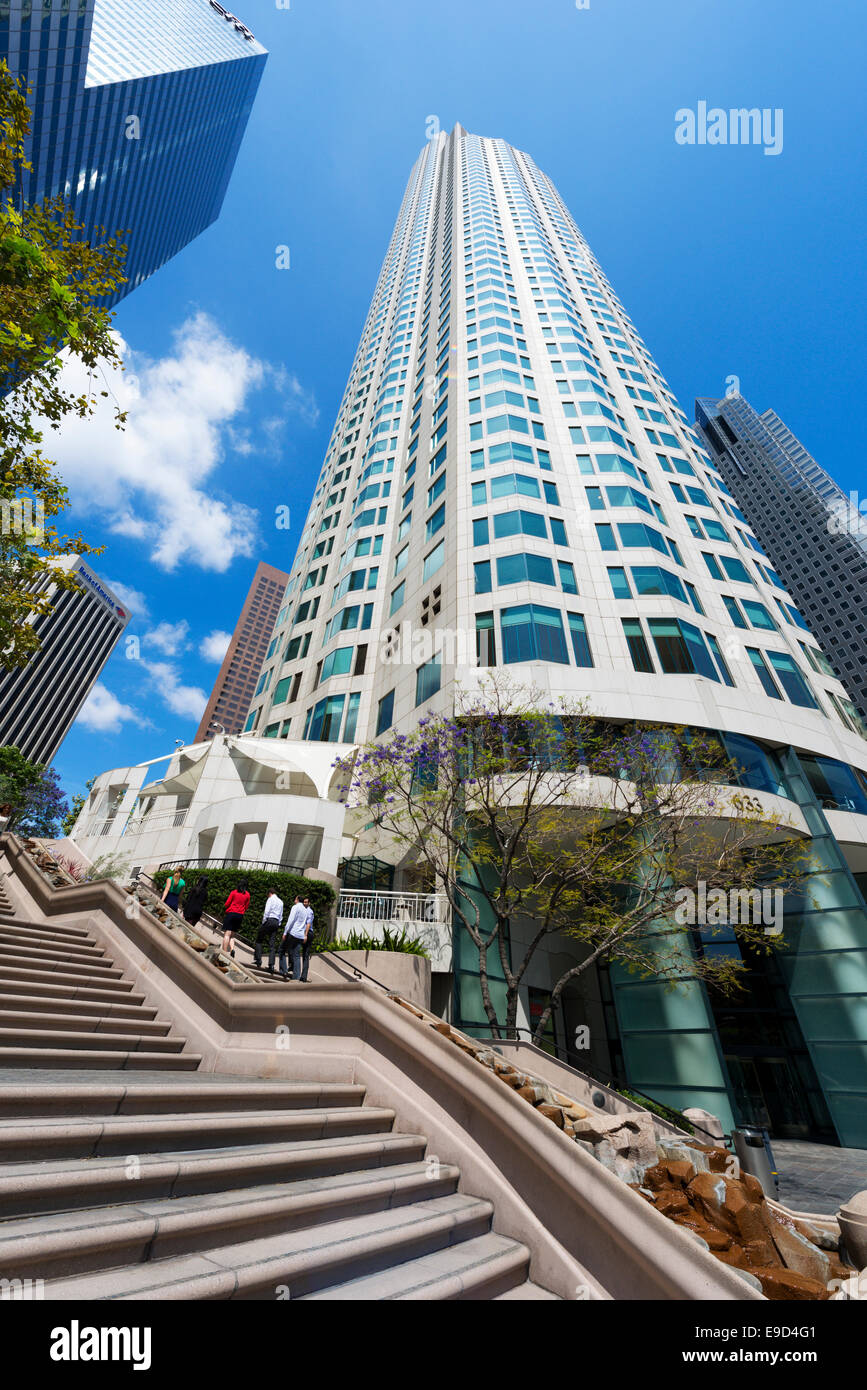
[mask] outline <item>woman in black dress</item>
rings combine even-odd
[[[185,897],[182,908],[184,918],[188,924],[193,925],[197,924],[207,903],[207,878],[203,876],[198,879],[193,887]]]

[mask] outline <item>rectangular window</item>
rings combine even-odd
[[[274,690],[272,705],[277,705],[286,702],[293,678],[290,676],[282,679],[278,682]]]
[[[492,578],[491,565],[489,561],[474,563],[474,578],[475,584],[474,593],[479,594],[491,592],[492,586]]]
[[[782,696],[764,660],[761,652],[757,649],[747,648],[748,654],[760,681],[765,691],[771,698],[782,700]]]
[[[395,692],[393,689],[379,701],[376,728],[376,736],[378,736],[391,727],[393,720],[393,713]]]
[[[585,619],[581,614],[568,613],[568,620],[575,662],[578,667],[590,667],[594,665],[588,638],[587,639]]]
[[[476,645],[477,665],[481,667],[495,667],[497,663],[496,658],[496,646],[494,620],[493,612],[478,614],[476,618]]]
[[[497,585],[521,582],[532,582],[551,586],[555,586],[554,570],[551,560],[543,556],[521,553],[506,556],[496,559]]]
[[[489,545],[489,527],[487,518],[478,518],[472,522],[473,540],[473,546]]]
[[[578,589],[573,566],[569,562],[558,560],[557,563],[561,586],[564,592],[571,594],[578,594]]]
[[[766,655],[788,697],[793,704],[807,708],[820,708],[807,682],[791,656],[787,653],[768,651]]]
[[[415,706],[420,705],[437,693],[441,686],[441,665],[438,657],[427,662],[417,670]]]
[[[712,553],[702,552],[708,570],[712,577],[719,580],[723,580],[723,575],[715,556]]]
[[[445,524],[445,503],[443,503],[429,519],[426,525],[426,541],[429,541]]]
[[[389,617],[401,607],[404,601],[405,589],[405,580],[392,592],[389,613]]]
[[[752,583],[749,573],[743,563],[738,559],[730,556],[720,555],[719,559],[729,578],[734,581],[746,583]]]
[[[513,664],[535,660],[569,664],[561,613],[557,610],[537,605],[525,605],[501,611],[501,630],[504,664]]]
[[[609,579],[614,596],[619,599],[631,599],[632,595],[625,569],[617,567],[609,567],[608,570]]]
[[[601,548],[605,551],[617,550],[618,546],[615,537],[613,528],[609,523],[595,525]]]
[[[724,658],[717,638],[711,634],[705,634],[707,642],[715,661],[723,682],[730,687],[735,687],[735,682],[732,676],[729,668]]]
[[[425,582],[444,564],[445,548],[444,541],[441,541],[429,555],[424,559],[422,581]]]
[[[736,600],[732,597],[724,594],[722,598],[730,617],[734,625],[742,629],[747,629],[749,626],[740,609]]]
[[[743,610],[753,627],[764,630],[777,631],[777,626],[768,610],[758,601],[742,599]]]
[[[494,536],[498,539],[520,534],[524,534],[547,539],[547,531],[544,515],[520,510],[515,510],[494,515]]]
[[[339,741],[340,726],[346,699],[345,695],[334,695],[326,697],[315,705],[308,715],[308,722],[304,737],[310,741],[335,742]]]
[[[638,619],[623,619],[622,623],[634,669],[639,672],[644,673],[654,674],[655,670],[643,631],[641,623]]]

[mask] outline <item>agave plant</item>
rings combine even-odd
[[[408,936],[405,928],[399,933],[386,927],[381,937],[375,937],[363,932],[353,931],[348,936],[323,943],[322,949],[336,952],[353,951],[388,951],[415,955],[425,958],[429,957],[428,951],[420,938]]]

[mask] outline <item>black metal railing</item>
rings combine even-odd
[[[180,858],[175,860],[162,862],[159,866],[158,872],[179,869],[193,870],[198,869],[221,869],[258,870],[273,873],[284,872],[304,876],[305,870],[300,866],[279,862],[265,862],[252,859],[224,858],[220,859],[212,858]]]
[[[646,1108],[679,1129],[683,1128],[684,1122],[694,1130],[703,1134],[712,1145],[717,1146],[721,1142],[693,1120],[645,1093],[629,1081],[609,1071],[607,1081],[594,1071],[585,1057],[547,1038],[543,1038],[544,1046],[533,1042],[533,1030],[514,1025],[507,1027],[504,1023],[503,1034],[509,1033],[517,1036],[501,1036],[470,1034],[478,1041],[490,1042],[495,1049],[497,1043],[522,1042],[520,1034],[526,1034],[530,1044],[542,1052],[552,1048],[557,1060],[570,1070],[584,1076],[614,1092],[626,1101],[632,1096],[645,1102]],[[575,1065],[566,1059],[573,1056],[580,1065]]]

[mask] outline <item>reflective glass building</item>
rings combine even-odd
[[[0,57],[5,57],[13,74],[25,76],[31,88],[32,126],[28,154],[34,168],[24,176],[21,193],[28,203],[62,194],[73,207],[88,236],[100,225],[112,232],[128,228],[127,283],[114,295],[113,303],[125,296],[211,224],[218,216],[266,59],[265,51],[246,27],[210,0],[151,0],[139,6],[126,0],[0,0]]]

